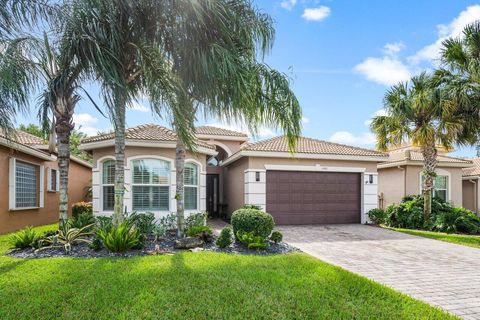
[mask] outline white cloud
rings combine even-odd
[[[385,56],[380,58],[369,57],[359,64],[354,67],[354,70],[364,75],[369,80],[383,85],[390,86],[402,81],[406,81],[410,79],[411,75],[411,71],[408,66],[398,59],[390,56]]]
[[[237,131],[238,132],[242,132],[246,134],[251,138],[253,138],[253,136],[249,131],[246,125],[239,123],[235,125],[222,123],[223,122],[213,122],[215,123],[205,124],[208,126],[212,126],[229,130]],[[262,128],[259,128],[257,134],[255,138],[261,139],[265,139],[273,137],[277,135],[278,135],[275,131],[269,128],[264,127],[260,127]]]
[[[308,124],[310,121],[310,119],[304,116],[302,118],[302,123],[304,124]]]
[[[98,119],[87,113],[83,113],[79,114],[74,114],[73,116],[73,120],[76,129],[88,135],[89,136],[96,135],[99,130],[96,126],[97,122],[98,124]]]
[[[292,10],[297,3],[297,0],[285,0],[280,3],[280,5],[281,7],[287,10]]]
[[[438,33],[438,37],[435,42],[424,47],[408,59],[413,63],[418,63],[422,61],[434,62],[438,61],[442,42],[449,37],[460,37],[465,26],[480,19],[480,5],[473,5],[468,7],[463,11],[454,19],[448,24],[441,24],[437,26]]]
[[[369,127],[371,123],[373,118],[379,116],[386,116],[387,114],[386,110],[384,109],[380,109],[376,111],[376,112],[372,114],[370,118],[364,121],[365,126],[367,126]]]
[[[376,141],[375,137],[372,133],[368,132],[363,133],[359,135],[355,135],[347,131],[340,131],[334,133],[329,139],[329,141],[343,144],[361,146],[373,146]]]
[[[304,9],[304,11],[302,17],[303,18],[308,21],[321,21],[327,18],[331,13],[331,11],[329,7],[323,6],[321,6],[317,8],[308,8]]]
[[[142,104],[136,101],[134,101],[131,105],[130,109],[133,110],[146,113],[150,111],[149,109]]]
[[[405,45],[401,42],[397,42],[393,43],[387,43],[384,47],[383,51],[386,55],[390,56],[394,56],[398,54],[399,52],[405,48]]]

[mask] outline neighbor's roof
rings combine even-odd
[[[9,138],[13,141],[22,144],[31,146],[34,145],[38,146],[39,145],[45,145],[48,143],[45,140],[29,133],[16,129],[10,137],[6,137],[8,136],[3,132],[5,131],[0,131],[0,136],[4,137],[5,138]]]
[[[424,159],[422,153],[418,151],[409,150],[405,150],[400,152],[394,152],[390,153],[389,160],[379,164],[378,166],[379,168],[386,167],[409,164],[422,163]],[[440,153],[437,157],[438,165],[450,166],[463,167],[469,167],[473,164],[470,160],[448,156],[441,154]]]
[[[138,125],[140,126],[126,129],[125,138],[129,140],[155,141],[170,142],[175,142],[177,139],[175,132],[165,127],[153,124]],[[86,138],[82,140],[82,144],[111,140],[115,138],[114,132],[110,132]],[[211,149],[215,149],[214,146],[204,142],[197,141],[197,145],[207,148]]]
[[[473,166],[468,168],[464,168],[463,171],[463,176],[480,176],[480,158],[471,158],[473,159],[469,159],[473,162]]]
[[[320,154],[342,155],[355,156],[376,156],[388,158],[387,154],[373,150],[340,144],[321,140],[304,137],[300,137],[297,141],[295,153]],[[242,150],[249,151],[282,152],[289,152],[287,137],[281,136],[253,143],[245,144]]]
[[[248,138],[248,135],[242,132],[235,131],[221,128],[212,126],[200,126],[196,128],[196,133],[199,135],[207,135],[220,136],[224,136],[241,137]]]

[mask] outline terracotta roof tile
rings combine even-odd
[[[167,141],[175,142],[177,139],[175,132],[165,127],[153,124],[146,124],[135,127],[126,129],[125,139],[133,140],[156,141]],[[82,140],[82,144],[89,143],[110,140],[115,138],[114,132],[110,132],[86,138]],[[215,147],[207,143],[201,141],[197,141],[197,145],[204,147],[214,149]]]
[[[473,159],[468,159],[472,161],[474,166],[468,168],[464,168],[463,171],[463,176],[480,176],[480,158],[471,158]]]
[[[243,137],[247,138],[248,137],[246,133],[225,129],[221,128],[212,126],[200,126],[196,128],[196,133],[202,135],[213,135],[228,136]]]
[[[335,143],[304,137],[300,137],[297,142],[296,153],[321,154],[349,155],[354,156],[371,156],[388,157],[388,155],[384,153],[372,150]],[[253,143],[250,143],[243,146],[241,150],[254,151],[277,152],[289,152],[287,138],[281,136]]]
[[[44,145],[48,142],[43,139],[31,134],[17,129],[11,137],[12,141],[22,144],[31,146],[32,145]],[[7,138],[7,136],[4,132],[0,130],[0,136]]]
[[[401,152],[392,152],[388,161],[385,161],[389,163],[404,161],[408,160],[415,161],[423,161],[423,156],[421,152],[417,151],[410,150],[406,150]],[[471,160],[459,158],[443,155],[438,155],[436,160],[440,163],[458,163],[471,164]]]

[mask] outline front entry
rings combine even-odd
[[[207,202],[206,207],[208,213],[210,217],[220,217],[219,212],[219,205],[218,201],[219,197],[219,174],[207,174],[206,185],[206,198]]]

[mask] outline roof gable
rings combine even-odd
[[[222,136],[237,137],[241,137],[247,139],[248,135],[242,132],[231,130],[213,126],[200,126],[195,129],[197,135],[214,136]]]

